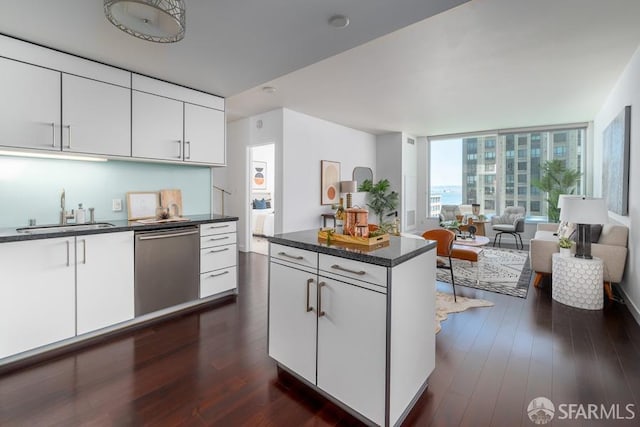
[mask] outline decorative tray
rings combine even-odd
[[[383,234],[378,236],[365,238],[363,237],[355,237],[334,232],[331,232],[331,236],[329,239],[329,234],[331,230],[319,230],[318,233],[318,239],[320,240],[333,242],[340,243],[346,243],[359,245],[366,246],[371,246],[386,242],[388,242],[390,237],[389,234]]]

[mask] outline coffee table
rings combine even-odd
[[[460,239],[456,238],[454,242],[454,246],[457,245],[469,246],[478,247],[487,245],[490,241],[491,240],[487,237],[483,236],[478,236],[476,235],[474,239]]]

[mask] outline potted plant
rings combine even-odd
[[[566,257],[570,256],[570,252],[572,245],[573,242],[567,237],[560,237],[559,240],[560,253],[561,255]]]
[[[559,222],[559,215],[558,200],[560,194],[573,194],[576,188],[577,183],[581,175],[581,173],[573,169],[567,169],[564,162],[559,160],[553,160],[544,162],[542,169],[542,179],[533,181],[533,185],[547,194],[548,210],[548,218],[550,222]]]
[[[367,179],[361,183],[358,190],[362,192],[367,192],[369,193],[367,206],[377,215],[379,226],[386,230],[389,228],[389,224],[384,224],[383,220],[386,214],[390,214],[393,215],[396,211],[399,199],[398,193],[390,189],[390,183],[388,179],[382,179],[375,184],[370,180]]]

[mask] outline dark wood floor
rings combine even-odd
[[[110,340],[0,377],[0,426],[147,425],[296,426],[357,425],[356,421],[327,401],[301,389],[297,382],[285,377],[278,378],[275,365],[266,355],[266,302],[267,264],[265,255],[240,254],[240,296],[237,300],[120,336]],[[552,301],[548,284],[542,289],[530,289],[527,300],[459,287],[459,294],[495,301],[495,307],[474,309],[449,316],[437,338],[436,368],[430,379],[430,385],[404,424],[410,426],[533,426],[526,414],[526,407],[532,398],[544,395],[556,403],[634,404],[637,413],[640,394],[640,329],[624,305],[615,303],[595,312],[573,309]],[[638,425],[638,419],[629,421],[564,421],[556,419],[551,425]],[[440,285],[442,291],[449,291],[448,286]]]

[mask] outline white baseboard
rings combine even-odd
[[[638,306],[631,300],[625,290],[623,286],[618,286],[618,288],[621,292],[623,294],[625,303],[630,312],[638,324],[640,325],[640,310]]]

